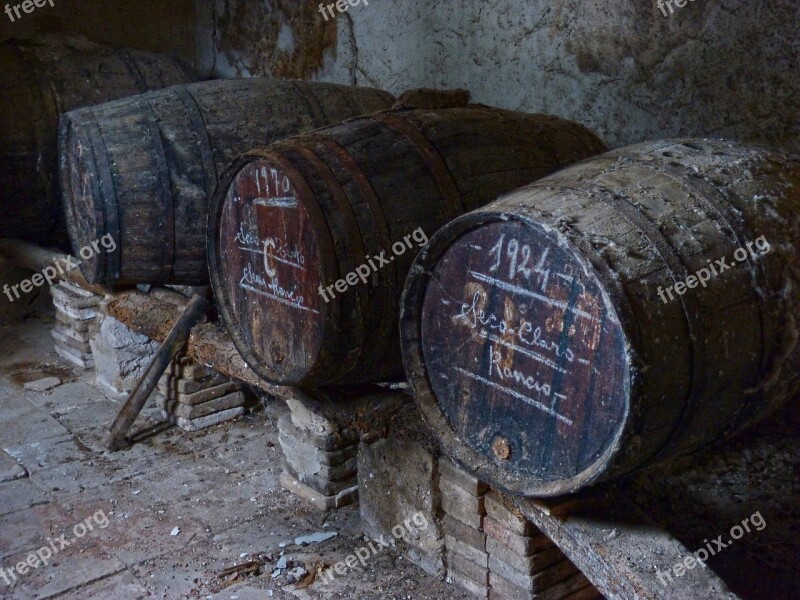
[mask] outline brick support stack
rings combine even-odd
[[[173,361],[159,383],[156,401],[164,417],[186,431],[195,431],[220,424],[237,418],[245,412],[246,397],[241,385],[215,372],[208,367],[194,363],[187,358],[183,357]]]
[[[486,548],[486,535],[484,531],[485,507],[485,496],[488,491],[488,486],[443,457],[440,461],[440,480],[439,485],[444,513],[443,525],[447,565],[447,580],[460,589],[478,598],[488,598],[489,588],[488,554]]]
[[[328,510],[356,503],[358,499],[357,467],[359,442],[359,435],[355,430],[343,427],[336,421],[325,416],[322,411],[317,410],[317,401],[298,391],[286,400],[290,410],[278,419],[279,440],[284,456],[281,484],[289,491],[309,501],[321,510]]]
[[[490,491],[485,498],[486,516],[484,520],[489,574],[489,599],[497,600],[594,600],[602,596],[559,549],[530,522],[522,514],[511,502],[496,491]]]
[[[52,334],[55,341],[55,351],[64,359],[74,365],[84,369],[93,368],[95,364],[90,343],[96,325],[98,310],[102,297],[69,282],[62,282],[51,286],[50,290],[56,311],[56,319]]]

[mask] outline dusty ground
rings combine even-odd
[[[188,434],[172,429],[159,433],[124,453],[104,453],[101,441],[118,408],[92,385],[93,373],[72,370],[54,354],[48,324],[36,319],[20,324],[0,327],[0,473],[0,569],[8,570],[51,542],[59,549],[62,533],[72,545],[56,553],[48,562],[20,576],[8,587],[0,571],[0,599],[79,599],[140,598],[238,600],[270,598],[435,599],[465,598],[453,588],[435,580],[407,562],[395,548],[384,551],[364,568],[358,566],[331,585],[317,581],[302,590],[288,582],[286,574],[270,578],[282,553],[311,571],[319,564],[333,565],[362,545],[357,508],[322,514],[278,486],[280,452],[272,409],[198,434]],[[38,393],[23,389],[23,384],[53,374],[66,382],[50,392]],[[338,536],[328,541],[304,547],[293,544],[296,536],[336,530]],[[75,526],[95,516],[92,531],[75,541]],[[148,407],[136,427],[157,423],[155,410]],[[223,570],[244,565],[239,575],[223,577]],[[247,563],[254,563],[258,574],[248,573]]]

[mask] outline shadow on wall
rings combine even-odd
[[[573,0],[456,0],[438,3],[373,1],[353,7],[326,23],[315,2],[296,3],[291,0],[219,0],[207,18],[212,24],[199,37],[203,52],[218,75],[280,75],[379,86],[396,93],[417,86],[470,88],[476,101],[513,109],[556,114],[588,124],[614,146],[667,136],[724,136],[800,150],[800,120],[795,100],[800,92],[800,39],[795,25],[800,21],[800,4],[793,0],[695,0],[672,11],[660,9],[656,0],[608,0],[597,4]]]

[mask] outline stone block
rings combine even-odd
[[[490,556],[494,556],[505,563],[511,566],[520,573],[531,575],[546,569],[564,559],[563,553],[553,544],[547,540],[548,544],[544,546],[532,555],[527,557],[515,552],[503,544],[492,537],[487,536],[486,549]]]
[[[551,587],[557,583],[578,572],[577,568],[565,558],[558,563],[542,571],[532,575],[522,573],[490,554],[489,559],[489,570],[516,586],[531,593],[539,593]]]
[[[488,586],[489,569],[481,566],[474,562],[456,553],[448,553],[447,560],[448,566],[448,570],[459,574],[482,586]]]
[[[239,391],[241,387],[237,382],[228,381],[227,382],[205,389],[196,392],[184,394],[183,393],[166,390],[166,394],[162,393],[171,399],[188,406],[197,406]]]
[[[358,436],[354,431],[346,432],[335,431],[333,433],[321,435],[313,433],[307,429],[297,428],[289,413],[278,420],[278,424],[279,434],[299,441],[309,446],[328,452],[332,452],[339,449],[348,448],[358,444],[359,440]]]
[[[464,576],[456,572],[452,571],[448,573],[448,580],[456,587],[462,591],[474,597],[483,599],[488,598],[489,588],[487,586],[479,584]]]
[[[438,476],[438,460],[426,447],[403,435],[404,428],[400,427],[392,432],[392,437],[369,444],[362,444],[359,452],[358,473],[360,492],[360,510],[365,534],[373,538],[391,534],[392,528],[405,523],[415,515],[420,513],[428,525],[423,529],[415,527],[403,538],[407,545],[429,556],[442,557],[444,552],[443,536],[439,520],[441,513],[441,502],[437,484]],[[413,428],[422,424],[418,421],[414,421]]]
[[[592,584],[582,589],[564,596],[563,600],[602,600],[603,596]]]
[[[292,477],[284,470],[280,476],[280,482],[283,487],[292,493],[311,502],[314,506],[321,510],[331,510],[358,503],[359,491],[358,485],[333,496],[325,496],[312,488],[298,481]]]
[[[486,551],[486,547],[487,537],[485,533],[462,523],[448,514],[445,514],[442,519],[443,531],[447,534],[460,541],[481,551]]]
[[[56,353],[62,358],[68,362],[83,369],[95,368],[95,362],[92,354],[84,354],[63,346],[56,344],[55,349]]]
[[[313,462],[315,471],[308,470],[309,462],[302,456],[298,456],[294,454],[284,456],[284,458],[293,471],[305,473],[317,477],[332,481],[339,481],[347,478],[357,473],[358,464],[358,460],[357,456],[337,465],[327,465],[321,464],[317,461]]]
[[[51,332],[52,336],[57,343],[73,350],[78,353],[85,354],[92,354],[92,349],[89,343],[79,341],[66,335],[57,329],[55,327]]]
[[[78,333],[88,335],[86,336],[91,337],[92,329],[95,322],[95,319],[82,320],[74,319],[62,311],[56,309],[55,318],[56,322],[61,324],[68,329]]]
[[[445,546],[449,556],[454,553],[462,556],[483,567],[488,568],[488,554],[487,552],[468,545],[445,533],[444,538]]]
[[[82,310],[95,308],[99,305],[102,298],[94,293],[71,284],[59,283],[50,287],[50,290],[54,305],[58,308],[62,308],[67,307],[76,310]]]
[[[492,490],[485,496],[485,504],[486,514],[500,524],[506,529],[523,536],[533,536],[540,533],[537,529],[509,499],[496,490]]]
[[[483,506],[483,497],[472,496],[460,489],[446,483],[440,482],[440,489],[442,497],[442,506],[445,512],[466,525],[478,530],[483,530],[484,509]]]
[[[237,392],[204,403],[192,406],[181,403],[161,395],[157,396],[156,401],[159,408],[177,417],[190,420],[208,416],[216,413],[245,405],[245,397],[243,392]]]
[[[215,413],[209,416],[193,419],[186,419],[169,415],[166,417],[174,422],[177,426],[186,431],[192,432],[197,431],[221,424],[235,419],[243,415],[245,411],[244,406],[235,408]]]
[[[490,597],[499,600],[564,600],[573,594],[579,591],[583,592],[586,588],[591,586],[590,582],[580,573],[575,574],[543,591],[534,594],[515,585],[494,573],[490,572],[489,578],[491,590]]]
[[[199,380],[187,379],[182,377],[174,376],[165,373],[159,382],[159,389],[164,395],[173,394],[180,394],[187,395],[192,394],[218,386],[227,383],[231,381],[223,375],[215,373],[208,377]]]
[[[297,471],[284,459],[282,462],[282,468],[294,479],[310,487],[320,493],[326,496],[333,496],[347,489],[358,486],[358,479],[355,471],[352,471],[346,478],[335,481],[315,475]]]
[[[540,535],[533,537],[520,535],[508,529],[504,528],[501,524],[490,517],[486,517],[483,521],[484,530],[489,537],[493,538],[519,555],[528,557],[545,548],[553,544],[545,535]]]
[[[56,320],[53,326],[54,330],[62,335],[70,338],[80,343],[86,344],[90,343],[91,335],[87,327],[87,331],[79,331],[69,326],[58,320]]]
[[[156,343],[144,336],[131,331],[125,325],[113,318],[105,315],[100,320],[98,332],[91,340],[92,355],[95,359],[97,382],[113,392],[117,397],[125,397],[134,389],[159,347]]]
[[[99,313],[98,309],[96,308],[77,309],[64,305],[56,305],[57,310],[74,320],[85,321],[94,319],[98,317]]]
[[[442,458],[440,465],[441,480],[446,483],[459,488],[474,496],[481,496],[488,492],[489,486],[479,480],[473,475],[465,471],[450,459]]]
[[[428,574],[435,578],[443,581],[446,576],[446,567],[444,561],[443,553],[439,551],[428,553],[423,552],[414,547],[409,547],[406,552],[406,556],[409,561],[420,568]]]

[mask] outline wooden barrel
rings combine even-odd
[[[106,47],[75,36],[56,36],[25,41],[13,40],[0,43],[0,199],[4,213],[0,223],[0,238],[11,237],[45,243],[51,241],[54,229],[61,218],[58,185],[57,136],[59,116],[66,111],[195,80],[195,75],[177,60],[172,57],[128,49]]]
[[[223,177],[214,198],[209,219],[209,260],[212,281],[221,315],[245,360],[261,377],[276,384],[313,386],[385,381],[402,377],[398,332],[399,296],[413,258],[430,235],[451,219],[521,185],[604,150],[603,144],[583,126],[553,117],[523,114],[476,106],[444,109],[394,110],[357,119],[255,151],[237,160]]]
[[[682,140],[650,143],[617,150],[534,183],[449,224],[438,233],[420,255],[404,292],[401,325],[404,361],[418,403],[446,452],[483,480],[517,494],[540,496],[563,494],[664,459],[695,450],[734,433],[766,415],[798,391],[799,343],[796,309],[800,304],[800,211],[800,158],[724,141]]]
[[[92,254],[80,267],[88,282],[106,284],[174,284],[197,285],[207,283],[206,228],[209,202],[219,176],[233,158],[254,147],[361,114],[385,109],[393,103],[392,95],[379,90],[320,83],[258,79],[214,81],[180,86],[70,113],[63,117],[60,134],[61,178],[69,233],[75,251],[108,234],[116,241],[117,251]]]

